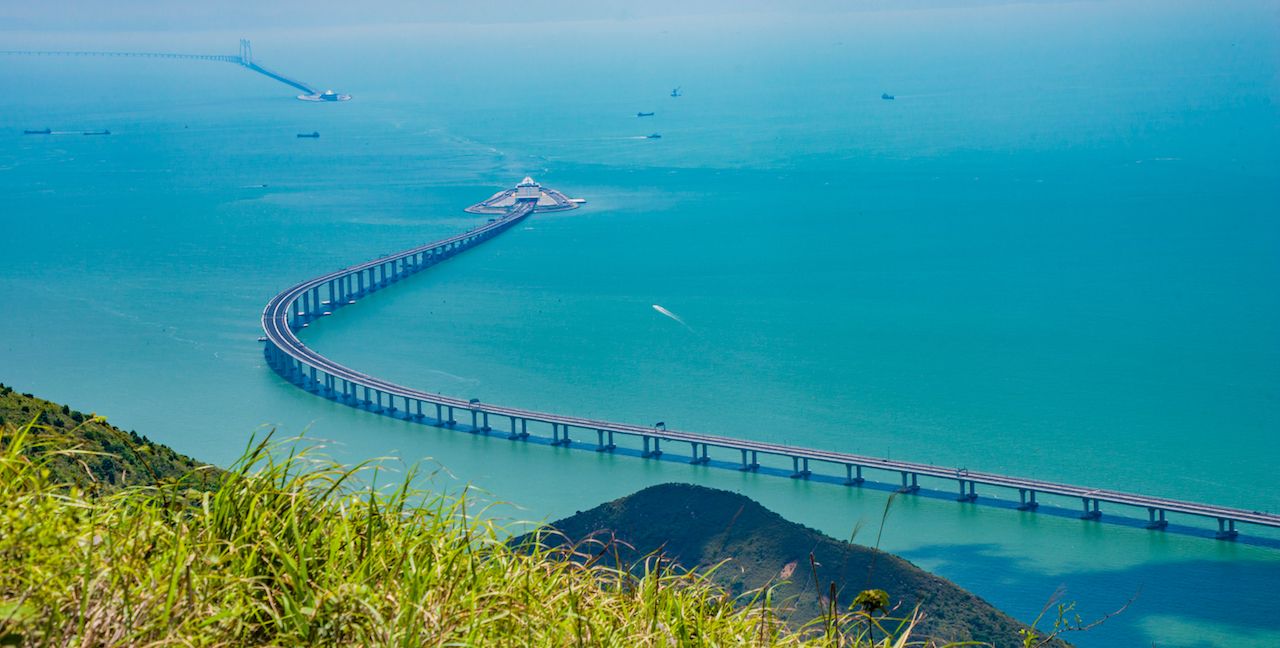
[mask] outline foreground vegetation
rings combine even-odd
[[[810,623],[796,625],[794,601],[783,601],[778,581],[752,591],[715,585],[717,566],[689,572],[649,555],[632,564],[603,560],[599,552],[566,554],[563,544],[539,537],[517,544],[486,516],[467,511],[468,500],[416,490],[414,471],[388,482],[375,463],[345,467],[298,449],[299,444],[251,443],[241,460],[227,471],[205,465],[102,420],[0,385],[0,596],[0,646],[239,645],[552,646],[838,646],[874,648],[939,645],[912,633],[921,619],[918,609],[898,610],[886,592],[870,589],[843,603],[826,597],[825,610]],[[1019,644],[1048,646],[1062,626],[1062,609],[1049,638],[1024,629]]]
[[[827,645],[870,646],[865,633],[875,632],[875,646],[908,646],[909,625],[881,619],[875,601],[794,633],[772,615],[767,591],[745,606],[696,574],[678,574],[658,568],[639,575],[557,558],[542,550],[518,551],[502,542],[507,535],[490,522],[466,512],[467,501],[414,490],[412,473],[383,489],[375,466],[346,467],[264,442],[254,445],[212,490],[178,480],[126,486],[100,494],[55,478],[51,466],[84,458],[89,451],[59,444],[39,425],[6,426],[0,460],[0,496],[6,504],[0,528],[0,643],[12,645],[159,645],[512,645],[557,646]]]

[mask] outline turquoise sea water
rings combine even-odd
[[[224,63],[0,57],[0,256],[0,381],[90,410],[203,459],[227,463],[264,424],[324,439],[341,459],[389,456],[441,466],[440,485],[472,484],[507,505],[493,512],[512,521],[556,518],[661,481],[684,480],[741,491],[792,518],[841,537],[864,521],[858,540],[873,542],[886,493],[483,439],[384,419],[331,404],[283,383],[262,364],[257,317],[268,298],[294,281],[473,226],[461,209],[527,174],[591,203],[577,212],[539,216],[481,248],[321,322],[303,338],[339,362],[410,385],[515,405],[1046,478],[1266,510],[1280,509],[1273,469],[1280,457],[1280,223],[1279,17],[1273,3],[1106,3],[783,17],[758,15],[663,21],[528,23],[169,35],[12,34],[12,47],[229,51],[243,34],[266,65],[357,96],[346,105],[304,105],[284,86]],[[1139,597],[1125,613],[1074,641],[1083,646],[1266,646],[1280,644],[1280,626],[1270,608],[1280,584],[1278,549],[915,498],[895,498],[881,543],[1029,621],[1059,585],[1091,615]],[[111,128],[111,137],[19,135],[43,126],[69,131]],[[685,327],[655,312],[656,303],[681,316]]]

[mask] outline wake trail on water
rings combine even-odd
[[[691,332],[695,332],[683,319],[671,311],[658,304],[653,304],[652,308],[659,313],[675,321],[683,326]]]

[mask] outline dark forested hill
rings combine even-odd
[[[686,484],[667,484],[652,487],[548,525],[564,535],[543,541],[553,544],[571,543],[609,563],[620,559],[623,568],[631,568],[646,555],[658,552],[687,569],[703,568],[726,561],[712,577],[735,594],[778,583],[776,600],[784,601],[794,609],[787,620],[796,627],[818,616],[834,582],[839,606],[846,610],[863,589],[880,589],[889,593],[895,616],[906,616],[918,604],[925,616],[914,637],[925,636],[944,641],[976,640],[1004,648],[1022,646],[1019,630],[1024,626],[976,596],[893,555],[867,547],[839,541],[785,519],[752,500],[734,493]],[[612,537],[620,541],[607,548],[597,543],[581,544],[588,538],[608,543]]]

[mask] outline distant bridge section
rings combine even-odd
[[[67,57],[113,57],[211,61],[237,64],[248,69],[295,88],[304,94],[298,98],[311,101],[337,101],[349,99],[349,95],[339,95],[331,91],[321,92],[305,83],[269,69],[254,61],[251,42],[247,39],[241,39],[237,55],[147,52],[85,51],[63,50],[0,50],[0,55]]]

